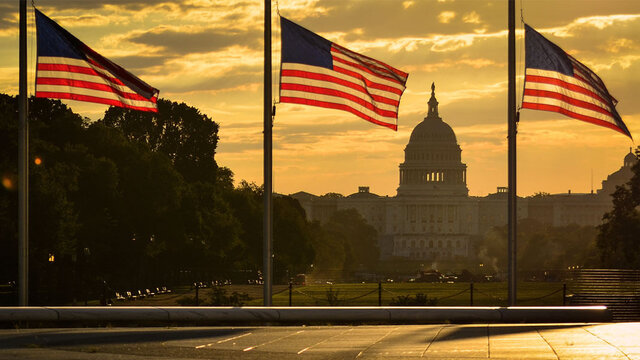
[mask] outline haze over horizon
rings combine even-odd
[[[397,1],[279,0],[281,15],[343,46],[389,64],[410,74],[399,112],[399,132],[372,125],[347,112],[288,104],[278,104],[274,130],[274,192],[287,194],[303,191],[321,195],[332,191],[348,195],[367,185],[376,194],[393,196],[398,185],[398,165],[404,161],[404,148],[415,125],[426,115],[431,83],[435,82],[440,115],[454,130],[462,150],[462,161],[468,165],[467,182],[471,195],[486,195],[507,184],[506,104],[507,50],[507,1],[415,0]],[[160,97],[193,105],[220,124],[220,139],[216,161],[232,170],[236,179],[262,184],[262,1],[189,0],[171,1],[162,0],[128,1],[39,0],[34,5],[94,49],[160,90]],[[596,72],[619,102],[617,109],[634,137],[640,136],[640,103],[633,98],[640,84],[640,3],[634,0],[588,1],[517,0],[526,22]],[[617,132],[551,113],[523,109],[520,120],[518,142],[518,195],[525,196],[540,192],[559,193],[596,191],[607,175],[619,169],[633,142]],[[0,92],[16,95],[18,86],[18,1],[0,3]],[[74,111],[94,120],[101,118],[107,106],[65,100]],[[274,97],[277,93],[279,58],[279,28],[274,1],[273,33]],[[517,52],[518,100],[522,94],[523,56],[522,24],[518,24]],[[29,40],[30,92],[34,92],[35,40],[32,34]]]

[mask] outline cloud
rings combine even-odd
[[[617,39],[612,39],[607,43],[605,47],[606,51],[613,53],[619,53],[623,50],[634,50],[638,49],[638,44],[633,40],[625,38],[619,38]]]
[[[231,29],[207,28],[203,28],[195,26],[186,26],[172,27],[160,26],[144,32],[138,32],[130,35],[126,40],[137,44],[141,44],[161,48],[163,53],[168,55],[212,52],[228,48],[232,46],[242,44],[242,46],[254,49],[261,49],[260,40],[260,32],[256,30],[243,31]]]
[[[477,24],[481,23],[479,14],[475,11],[470,11],[472,12],[466,13],[463,17],[463,22],[468,23]]]
[[[451,22],[456,16],[456,13],[452,11],[442,11],[438,16],[438,20],[440,23],[447,24]]]
[[[51,16],[52,19],[62,26],[67,28],[76,27],[91,27],[104,26],[112,24],[117,25],[125,24],[129,23],[130,19],[120,16],[107,16],[95,14],[93,15],[89,15]]]
[[[415,1],[411,0],[406,0],[402,2],[402,5],[404,9],[407,9],[415,5]]]
[[[581,17],[574,20],[570,23],[564,26],[541,29],[537,30],[542,33],[549,33],[561,38],[568,37],[572,37],[582,33],[580,31],[587,27],[592,27],[601,30],[612,26],[615,24],[620,24],[628,22],[632,22],[640,19],[640,14],[615,14],[613,15],[597,16]]]

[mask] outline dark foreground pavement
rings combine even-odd
[[[640,323],[605,323],[601,324],[520,324],[428,325],[299,326],[249,327],[179,327],[157,328],[96,328],[0,330],[0,359],[131,359],[356,359],[475,358],[526,359],[640,359]]]

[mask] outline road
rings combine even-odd
[[[422,325],[303,326],[119,328],[15,329],[0,330],[0,359],[63,359],[67,360],[86,359],[124,359],[128,360],[169,359],[407,359],[428,358],[565,359],[640,359],[640,323],[608,323],[604,324],[520,324]]]

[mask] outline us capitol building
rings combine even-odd
[[[399,165],[399,184],[396,197],[380,196],[370,192],[368,186],[360,186],[357,193],[346,196],[335,194],[318,196],[303,192],[289,195],[298,200],[305,210],[309,219],[325,222],[338,210],[354,208],[378,231],[378,243],[382,258],[398,257],[426,261],[470,256],[474,250],[474,240],[495,226],[504,226],[507,221],[507,188],[498,187],[497,192],[483,197],[469,196],[466,182],[467,166],[462,162],[461,153],[454,131],[439,115],[434,84],[428,104],[427,116],[413,130],[405,150],[404,162]],[[611,194],[617,186],[626,182],[632,177],[631,167],[638,159],[630,152],[624,159],[623,166],[602,182],[602,188],[595,193],[581,194],[569,193],[518,198],[517,218],[532,218],[551,226],[563,226],[571,224],[596,226],[601,223],[602,215],[612,208]]]

